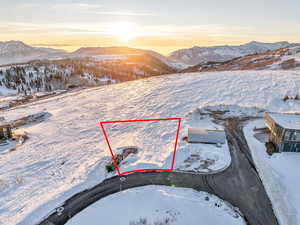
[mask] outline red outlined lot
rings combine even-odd
[[[100,122],[100,126],[106,141],[106,143],[109,149],[112,156],[113,161],[116,167],[118,174],[119,175],[123,175],[135,172],[150,171],[171,171],[174,169],[174,165],[178,140],[181,122],[181,118],[161,118],[159,119],[154,119],[134,120],[129,120],[109,121],[102,121]],[[174,148],[173,152],[171,168],[167,169],[143,169],[137,170],[127,171],[120,173],[120,170],[116,160],[116,157],[111,146],[110,141],[109,143],[109,138],[105,130],[104,126],[105,124],[124,123],[143,122],[161,121],[165,121],[168,120],[174,120],[178,122],[176,134],[175,139]]]

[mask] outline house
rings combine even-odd
[[[198,143],[217,144],[224,144],[226,139],[225,131],[223,130],[209,130],[193,128],[188,128],[188,142],[191,143]]]
[[[2,122],[0,122],[0,140],[3,139],[8,139],[12,137],[11,127],[10,124]]]
[[[300,152],[300,114],[276,113],[265,113],[265,119],[266,125],[270,133],[269,138],[269,142],[274,143],[275,147],[278,152]]]

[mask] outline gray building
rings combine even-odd
[[[226,136],[224,130],[211,130],[192,128],[188,128],[188,142],[191,143],[198,143],[217,144],[224,144],[226,140]]]
[[[282,152],[300,152],[300,114],[276,113],[265,113],[265,119],[266,125],[270,132],[269,139],[275,146],[277,151]]]

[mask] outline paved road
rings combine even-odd
[[[240,209],[249,225],[279,225],[272,209],[271,204],[255,168],[245,139],[240,124],[237,120],[228,120],[226,126],[226,132],[232,159],[230,167],[221,173],[213,174],[197,174],[173,172],[149,172],[135,173],[123,176],[127,180],[123,181],[117,176],[106,180],[91,189],[82,192],[77,194],[65,202],[63,206],[64,210],[60,212],[54,212],[38,225],[63,225],[73,216],[91,204],[106,196],[116,193],[123,190],[135,187],[149,185],[174,185],[177,187],[186,187],[195,189],[195,190],[208,192],[217,196],[229,202]],[[99,225],[106,225],[105,221],[99,221]]]

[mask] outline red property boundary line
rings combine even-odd
[[[112,156],[113,161],[115,165],[119,176],[135,172],[152,171],[173,171],[174,167],[175,160],[177,147],[179,134],[181,122],[181,118],[161,118],[157,119],[153,119],[133,120],[128,120],[108,121],[102,121],[100,122],[100,126],[106,141],[106,143],[109,149]],[[109,141],[108,136],[104,128],[104,124],[121,123],[143,122],[156,121],[166,121],[168,120],[176,120],[179,122],[178,123],[175,140],[173,155],[172,160],[172,164],[170,169],[142,169],[138,170],[126,171],[122,173],[120,173],[119,167],[116,160],[116,157],[113,151]]]

